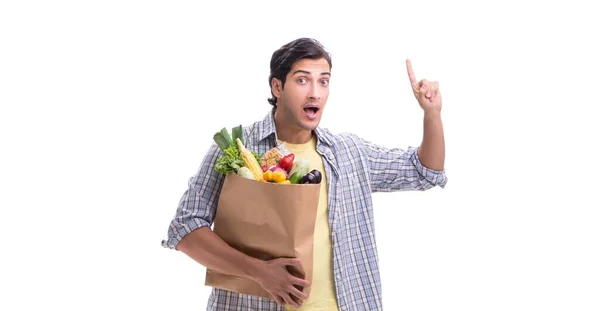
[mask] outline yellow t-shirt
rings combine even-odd
[[[286,305],[286,310],[319,311],[338,311],[337,301],[333,276],[333,260],[328,217],[328,198],[327,181],[321,155],[316,152],[316,138],[313,134],[312,140],[304,144],[296,144],[284,143],[285,148],[289,151],[294,154],[295,158],[306,158],[311,166],[310,170],[317,169],[322,173],[319,201],[316,220],[314,236],[313,253],[313,271],[311,291],[308,299],[304,301],[300,308],[296,308]]]

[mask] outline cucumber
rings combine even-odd
[[[294,172],[289,178],[290,183],[293,184],[298,184],[303,176],[301,172]]]

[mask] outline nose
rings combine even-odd
[[[319,101],[321,97],[320,91],[321,91],[317,81],[316,83],[316,81],[312,83],[309,91],[308,96],[311,101]]]

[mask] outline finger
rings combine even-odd
[[[282,306],[284,305],[284,301],[282,297],[279,295],[272,295],[278,305]]]
[[[291,286],[289,290],[290,294],[296,297],[300,300],[306,300],[308,297],[308,295],[300,290],[293,286]]]
[[[298,286],[306,287],[310,286],[310,282],[307,280],[300,278],[292,276],[290,276],[290,282],[295,285],[300,285]]]
[[[420,91],[420,95],[424,96],[424,97],[428,98],[431,96],[430,91],[430,86],[429,81],[428,81],[424,79],[419,82],[421,85]]]
[[[435,90],[434,82],[428,82],[428,90],[426,96],[427,98],[432,99],[434,94]]]
[[[296,266],[300,267],[300,264],[301,262],[299,258],[281,258],[277,260],[280,262],[278,263],[284,266]]]
[[[303,270],[302,262],[300,258],[288,258],[283,261],[285,266],[290,266],[294,268],[287,268],[289,273],[295,276],[298,276],[298,274],[302,274],[304,269]]]
[[[283,293],[283,298],[285,301],[285,303],[290,305],[296,308],[300,307],[299,306],[299,304],[294,301],[290,296],[289,294],[285,293],[284,295]]]
[[[412,68],[412,64],[410,60],[408,58],[406,61],[407,70],[409,78],[411,85],[415,85],[417,82]]]
[[[439,83],[438,81],[434,81],[434,89],[433,96],[437,96],[439,93]]]
[[[419,83],[412,83],[411,86],[414,92],[417,93],[418,93],[420,88]]]

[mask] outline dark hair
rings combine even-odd
[[[299,38],[284,45],[273,53],[270,64],[269,86],[271,89],[271,82],[274,77],[282,81],[282,88],[285,83],[287,75],[296,61],[307,58],[310,59],[316,59],[325,58],[329,64],[331,70],[332,65],[331,56],[325,49],[321,43],[314,39],[308,38]],[[268,102],[275,107],[277,103],[277,99],[271,90],[272,97],[268,99]]]

